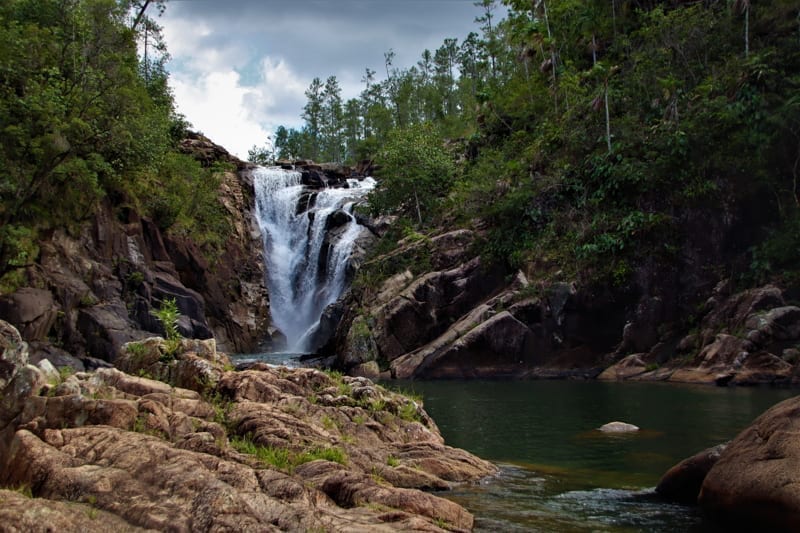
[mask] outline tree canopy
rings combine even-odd
[[[367,68],[361,95],[344,103],[338,119],[344,142],[344,160],[374,158],[400,174],[382,173],[387,185],[375,203],[391,211],[387,188],[395,189],[394,207],[415,219],[407,193],[419,175],[403,177],[394,157],[399,137],[427,122],[467,159],[449,183],[438,188],[449,194],[449,212],[466,220],[477,215],[489,223],[486,251],[497,260],[516,264],[546,250],[556,263],[587,269],[601,268],[623,283],[632,262],[654,254],[668,260],[682,244],[681,213],[699,206],[725,210],[723,203],[768,198],[759,217],[750,275],[758,279],[800,259],[798,175],[800,168],[800,6],[789,0],[768,0],[759,3],[718,1],[684,2],[541,0],[506,0],[507,16],[500,20],[497,0],[480,0],[476,31],[461,42],[447,38],[437,50],[423,50],[416,65],[399,69],[390,50],[385,55],[385,78]],[[299,152],[283,152],[287,156],[328,156],[329,152],[308,150],[308,144],[295,143]],[[310,144],[325,145],[327,133],[320,130]],[[315,131],[305,115],[307,126],[298,135],[307,137]],[[407,165],[415,165],[413,147],[408,147]]]

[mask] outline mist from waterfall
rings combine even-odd
[[[253,171],[256,200],[256,214],[263,236],[271,313],[274,325],[286,336],[286,350],[303,353],[309,351],[308,341],[326,307],[337,300],[345,288],[347,267],[354,243],[363,227],[357,224],[352,212],[354,203],[374,187],[375,182],[371,177],[360,180],[348,180],[349,188],[325,188],[317,190],[306,187],[301,183],[301,173],[274,167],[260,167]],[[324,250],[326,233],[330,231],[336,231],[337,235],[328,251]],[[330,229],[328,218],[335,214],[341,223]]]

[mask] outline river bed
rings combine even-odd
[[[500,473],[479,483],[462,485],[445,495],[476,514],[476,531],[606,532],[672,532],[679,531],[708,532],[719,531],[694,508],[664,503],[655,498],[652,490],[664,472],[679,461],[703,449],[731,439],[762,412],[779,401],[797,394],[796,390],[757,388],[724,388],[654,383],[620,383],[553,381],[418,381],[410,382],[390,382],[385,385],[423,395],[426,410],[437,423],[448,445],[459,447],[498,464]],[[604,434],[595,429],[614,419],[634,424],[642,430],[631,434]]]

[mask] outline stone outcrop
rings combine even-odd
[[[62,530],[136,530],[213,531],[232,530],[469,531],[474,518],[460,506],[432,493],[494,473],[495,467],[463,451],[448,447],[418,401],[387,391],[368,380],[313,370],[256,365],[243,372],[228,371],[228,362],[211,341],[186,341],[172,354],[168,343],[157,337],[126,344],[118,361],[146,375],[154,371],[170,382],[132,376],[114,368],[60,375],[45,361],[38,366],[27,365],[26,345],[14,328],[1,321],[3,350],[0,360],[5,382],[0,399],[0,486],[17,490],[0,490],[0,518],[13,529],[38,531],[36,521],[45,517]]]
[[[736,526],[781,531],[797,531],[800,527],[800,441],[797,437],[800,432],[800,398],[796,397],[781,402],[764,413],[729,443],[703,481],[698,500],[703,509],[722,521]]]
[[[35,349],[41,358],[51,357],[55,345],[77,358],[71,365],[95,367],[93,360],[115,361],[124,343],[164,333],[152,312],[167,298],[175,299],[181,314],[179,329],[184,336],[203,339],[214,337],[223,349],[233,351],[251,351],[269,339],[269,302],[264,280],[264,268],[259,230],[253,219],[253,190],[246,171],[248,166],[202,136],[194,135],[182,143],[181,148],[208,166],[220,161],[232,164],[238,171],[226,171],[221,176],[219,200],[227,212],[231,228],[224,246],[225,252],[211,262],[197,244],[183,236],[165,233],[152,221],[128,209],[113,209],[109,203],[101,205],[93,217],[76,232],[56,231],[39,244],[41,252],[36,264],[27,270],[28,286],[0,297],[0,317],[15,325],[26,341],[37,341]]]
[[[394,269],[396,273],[374,287],[360,287],[351,297],[336,335],[337,342],[331,353],[337,356],[337,366],[351,373],[362,373],[365,364],[371,363],[397,378],[556,377],[593,377],[601,371],[598,361],[616,346],[617,340],[613,332],[622,330],[622,315],[602,312],[609,303],[605,296],[577,290],[572,283],[556,283],[546,286],[532,286],[522,272],[510,274],[500,268],[489,266],[471,251],[479,232],[460,229],[429,238],[404,239],[391,253],[371,259],[363,268]]]
[[[618,421],[613,421],[608,423],[607,423],[598,428],[598,431],[606,433],[625,433],[638,432],[640,428],[639,427],[629,423]]]
[[[732,294],[730,283],[721,283],[705,304],[705,313],[700,322],[699,330],[684,336],[671,345],[657,344],[650,352],[628,355],[607,369],[600,375],[600,379],[619,380],[654,380],[725,385],[776,384],[781,385],[800,383],[799,353],[797,347],[800,342],[800,307],[786,303],[789,299],[779,287],[769,285]]]

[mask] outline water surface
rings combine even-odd
[[[663,473],[677,462],[705,448],[730,439],[771,405],[796,394],[797,390],[754,388],[724,388],[654,383],[619,383],[552,381],[509,382],[505,381],[418,381],[387,384],[423,395],[426,410],[435,420],[449,445],[460,447],[500,465],[499,475],[474,484],[462,485],[446,495],[475,513],[477,531],[686,531],[709,532],[717,530],[692,507],[665,504],[654,497],[652,490]],[[642,429],[636,434],[610,435],[595,430],[614,419],[634,424]]]

